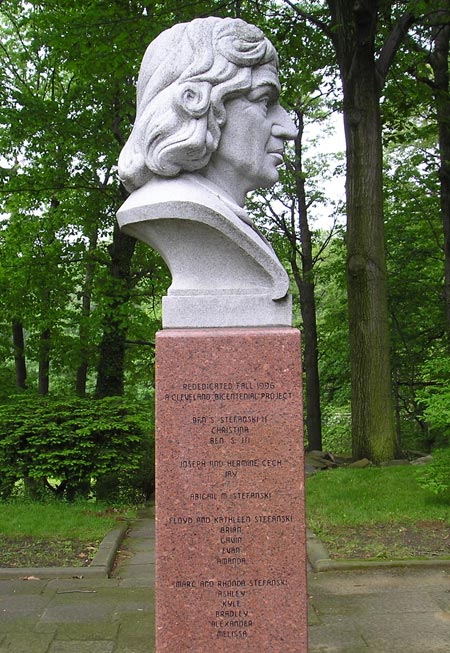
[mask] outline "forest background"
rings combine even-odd
[[[154,337],[161,325],[161,299],[170,284],[170,274],[157,253],[118,231],[114,215],[127,196],[117,177],[117,158],[134,122],[136,77],[143,54],[151,39],[175,23],[209,15],[240,17],[261,27],[279,51],[283,103],[296,121],[300,134],[286,154],[286,168],[274,190],[250,197],[249,209],[291,274],[296,324],[303,333],[307,446],[382,462],[402,455],[407,449],[434,450],[439,461],[433,481],[435,488],[448,490],[450,474],[450,342],[450,175],[449,0],[377,1],[325,0],[267,2],[263,0],[142,2],[135,0],[82,0],[78,2],[3,0],[0,6],[0,98],[0,216],[0,358],[0,496],[9,497],[21,479],[32,495],[48,492],[71,498],[96,488],[97,496],[119,493],[132,482],[137,495],[152,490]],[[304,142],[305,126],[316,125],[317,139],[326,141],[328,117],[343,114],[346,154],[325,156]],[[333,201],[332,184],[346,176],[346,202]],[[330,230],[318,227],[318,217],[329,216]]]

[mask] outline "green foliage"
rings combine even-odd
[[[97,494],[96,485],[106,476],[114,476],[114,500],[143,500],[153,491],[154,443],[149,407],[142,407],[118,397],[99,400],[32,398],[25,395],[16,397],[13,401],[0,406],[0,498],[6,498],[14,492],[17,481],[24,481],[25,492],[34,496],[42,496],[42,491],[72,500],[77,496],[87,496],[92,492]]]
[[[450,434],[450,357],[439,351],[435,351],[434,356],[427,361],[423,368],[423,374],[424,386],[418,393],[418,400],[423,410],[423,414],[425,419],[436,433],[438,439],[449,440]]]
[[[330,403],[334,405],[338,411],[347,411],[350,398],[350,381],[348,331],[348,311],[346,291],[345,268],[345,242],[342,234],[338,233],[331,241],[316,270],[317,318],[318,340],[320,356],[319,364],[324,411]]]
[[[351,417],[350,406],[341,406],[334,404],[327,404],[322,411],[322,425],[323,451],[329,451],[335,454],[351,453],[352,449],[351,432]]]
[[[418,470],[417,475],[420,485],[430,491],[434,494],[450,500],[450,448],[435,450],[433,453],[433,457],[432,461],[422,468]]]

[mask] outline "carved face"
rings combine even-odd
[[[226,191],[238,204],[243,205],[248,192],[257,188],[268,188],[275,184],[279,177],[277,168],[283,161],[284,141],[295,138],[297,131],[294,124],[287,113],[279,104],[279,81],[274,67],[268,64],[255,68],[252,77],[252,86],[246,94],[225,101],[226,122],[223,127],[218,148],[213,154],[207,167],[203,172],[204,176],[209,178]]]

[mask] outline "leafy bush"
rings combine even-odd
[[[450,448],[434,450],[432,461],[422,468],[419,469],[417,473],[418,480],[420,485],[437,495],[450,498]]]
[[[426,385],[418,394],[419,401],[423,409],[423,416],[433,433],[437,447],[433,452],[433,460],[425,467],[418,470],[418,479],[420,484],[437,495],[450,497],[450,448],[448,447],[450,435],[450,358],[445,354],[437,352],[424,367],[424,378]]]
[[[417,393],[418,400],[423,409],[423,414],[425,419],[432,429],[436,430],[440,436],[447,439],[450,435],[450,358],[446,356],[438,354],[424,366],[424,380],[426,384],[424,388]]]
[[[77,496],[88,496],[92,493],[97,494],[96,486],[109,476],[114,478],[113,500],[143,500],[152,492],[154,484],[154,438],[149,405],[144,407],[120,397],[112,397],[99,400],[38,398],[21,395],[16,397],[7,404],[0,405],[0,498],[6,498],[13,493],[18,481],[22,480],[25,491],[34,498],[40,498],[44,492],[72,500]]]

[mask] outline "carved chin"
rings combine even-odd
[[[258,180],[258,184],[257,188],[269,188],[273,186],[279,179],[279,173],[276,166],[272,164],[271,166],[267,165],[264,170],[260,174]]]

